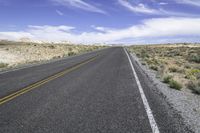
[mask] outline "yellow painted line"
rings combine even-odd
[[[75,70],[88,63],[96,59],[97,56],[96,56],[94,57],[93,57],[89,59],[75,65],[62,71],[47,78],[37,82],[31,85],[19,90],[20,91],[13,92],[15,93],[9,94],[9,95],[2,98],[0,98],[0,105],[1,105],[21,95],[26,93],[43,85],[47,83],[64,75]]]

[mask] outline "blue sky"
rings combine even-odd
[[[179,42],[200,42],[200,0],[0,0],[0,39],[17,40],[24,38],[28,38],[34,41],[47,41],[58,42],[67,41],[77,43],[128,43],[132,44],[147,43],[156,43]]]

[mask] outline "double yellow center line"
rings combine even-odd
[[[1,105],[17,97],[26,93],[43,85],[47,83],[64,75],[75,70],[88,63],[96,59],[97,56],[93,57],[89,59],[77,64],[62,71],[51,76],[46,78],[31,85],[19,90],[20,91],[17,91],[2,98],[0,98],[0,105]]]

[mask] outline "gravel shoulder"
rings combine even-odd
[[[174,109],[178,111],[183,118],[186,123],[186,124],[190,125],[190,126],[194,132],[200,132],[200,101],[200,96],[186,92],[175,90],[168,87],[168,85],[161,82],[160,79],[156,78],[156,72],[148,68],[148,66],[144,65],[142,65],[139,58],[133,53],[131,55],[142,69],[143,71],[148,77],[155,85],[158,92],[159,93],[161,94]]]

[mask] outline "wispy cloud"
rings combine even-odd
[[[105,14],[107,13],[103,10],[97,7],[82,0],[50,0],[58,4],[65,6],[70,6],[81,9],[87,11],[99,13],[104,14]]]
[[[168,3],[164,2],[160,2],[159,5],[168,5]]]
[[[61,31],[68,32],[74,29],[75,29],[75,27],[63,25],[57,26],[51,26],[47,25],[41,26],[29,25],[28,27],[30,32],[31,31],[46,31],[44,32],[52,31],[50,32],[55,31]]]
[[[27,37],[31,39],[31,40],[42,41],[50,41],[55,42],[70,41],[76,43],[88,43],[119,42],[122,40],[128,40],[132,39],[137,40],[147,40],[150,38],[171,38],[184,36],[184,38],[189,38],[192,36],[200,37],[200,18],[184,18],[174,17],[172,18],[160,18],[150,19],[144,20],[141,24],[137,25],[134,25],[130,27],[121,29],[116,29],[101,27],[96,27],[97,30],[92,32],[83,32],[79,34],[72,31],[72,30],[76,29],[74,27],[62,25],[60,26],[52,26],[48,25],[42,26],[28,26],[27,30],[15,32],[0,32],[0,39],[18,40],[21,38]]]
[[[151,14],[159,14],[160,12],[158,10],[152,9],[148,7],[147,7],[143,4],[141,3],[137,5],[133,5],[126,0],[118,0],[118,1],[121,5],[125,7],[131,11],[138,13]]]
[[[200,0],[176,0],[177,3],[186,4],[187,4],[200,7]]]
[[[92,28],[96,31],[102,32],[106,33],[111,32],[114,30],[116,30],[112,28],[99,26],[91,25],[91,29]]]
[[[59,10],[56,10],[56,12],[58,15],[63,16],[65,14]]]
[[[153,9],[153,8],[148,7],[141,3],[139,4],[132,4],[126,0],[118,0],[118,1],[122,6],[135,13],[149,14],[152,15],[168,16],[185,17],[199,17],[200,15],[196,14],[192,14],[179,12],[173,11],[169,11],[162,8]],[[163,5],[168,3],[157,3]]]

